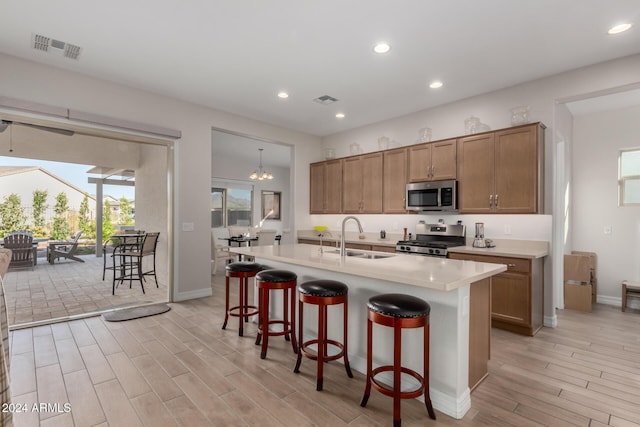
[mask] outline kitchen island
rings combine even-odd
[[[321,248],[314,245],[291,244],[285,245],[230,248],[232,252],[255,257],[256,261],[270,268],[281,268],[293,271],[298,275],[298,283],[315,279],[329,279],[342,281],[349,286],[349,306],[348,349],[351,368],[366,373],[366,335],[367,301],[371,296],[383,293],[405,293],[422,298],[431,305],[430,326],[430,394],[434,408],[455,418],[462,418],[470,407],[470,390],[486,373],[486,363],[489,353],[490,327],[490,277],[506,270],[506,265],[367,251],[353,251],[351,256],[340,257],[335,248]],[[407,330],[403,343],[403,365],[422,373],[422,330]],[[389,363],[392,357],[392,331],[387,328],[374,328],[374,365]],[[309,336],[314,333],[316,321],[314,310],[306,310],[304,324],[310,325]],[[340,325],[329,322],[329,335],[341,340],[342,334]],[[342,307],[331,307],[338,311],[329,313],[329,320],[341,315]],[[470,375],[470,370],[483,369],[484,373]]]

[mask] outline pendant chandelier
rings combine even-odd
[[[263,149],[259,147],[259,164],[258,169],[254,170],[252,174],[249,177],[250,179],[255,180],[263,180],[267,179],[269,180],[273,179],[273,175],[264,170],[262,163],[262,153]]]

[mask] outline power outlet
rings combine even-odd
[[[604,234],[607,235],[611,235],[612,233],[612,225],[606,225],[604,228]]]
[[[512,234],[512,230],[510,225],[504,225],[504,235],[510,235]]]

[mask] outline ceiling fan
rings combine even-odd
[[[71,136],[75,134],[75,132],[71,130],[57,128],[46,126],[27,123],[17,122],[6,120],[0,120],[0,133],[5,131],[9,125],[17,125],[22,126],[29,127],[45,131],[58,134],[67,136]]]

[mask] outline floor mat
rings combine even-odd
[[[114,322],[123,321],[160,314],[171,310],[171,307],[165,304],[155,304],[151,305],[143,306],[127,309],[118,310],[101,314],[106,321]]]

